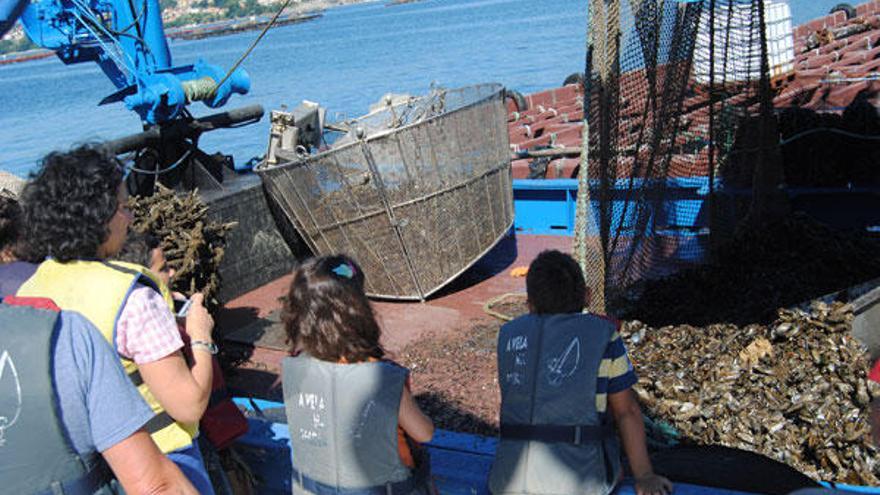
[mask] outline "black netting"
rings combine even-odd
[[[744,240],[759,245],[775,231],[800,232],[806,237],[823,230],[812,223],[828,219],[790,214],[804,208],[786,187],[846,187],[859,178],[876,182],[876,140],[853,143],[846,135],[833,131],[809,132],[829,126],[853,133],[878,134],[877,109],[865,98],[857,98],[845,108],[798,107],[818,100],[822,87],[799,85],[794,64],[807,64],[810,47],[793,43],[791,14],[787,3],[755,0],[597,0],[590,2],[585,110],[588,117],[588,158],[590,220],[598,224],[602,257],[586,262],[587,271],[604,275],[590,277],[594,310],[648,319],[642,295],[650,292],[658,313],[675,298],[687,298],[687,279],[680,272],[697,273],[709,285],[725,285],[724,276],[741,275],[728,283],[750,283],[749,267],[717,266],[727,260],[743,263],[736,249],[761,254],[753,245],[741,245]],[[854,280],[827,280],[810,289],[828,292]],[[709,321],[716,317],[709,307],[697,310]],[[682,320],[682,315],[667,314],[667,322]],[[708,265],[719,277],[705,277]],[[674,281],[661,289],[657,280]],[[768,253],[767,259],[779,260],[775,253]],[[774,300],[773,304],[798,302]],[[732,298],[716,293],[719,300]],[[667,301],[657,294],[670,294]]]

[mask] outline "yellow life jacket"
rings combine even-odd
[[[152,287],[160,292],[168,305],[174,307],[169,289],[148,269],[137,264],[113,261],[77,261],[62,263],[52,260],[46,260],[37,269],[34,275],[21,286],[16,295],[20,296],[45,297],[52,299],[61,309],[77,311],[93,323],[109,343],[116,349],[116,323],[126,300],[137,283]],[[135,361],[120,356],[123,367],[155,415],[145,426],[160,450],[165,453],[189,446],[198,431],[198,425],[175,422],[161,406],[141,377]]]

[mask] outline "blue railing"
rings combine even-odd
[[[427,445],[430,454],[432,479],[440,493],[446,495],[488,495],[487,478],[495,453],[497,442],[495,438],[436,429],[434,437]],[[289,432],[286,424],[260,419],[249,419],[249,433],[237,441],[237,451],[248,465],[259,482],[257,493],[264,495],[287,495],[291,493],[291,457]],[[744,492],[686,484],[676,483],[674,495],[749,495]],[[254,410],[254,404],[262,410],[277,412],[284,404],[262,400],[235,398],[235,403],[248,410]],[[614,490],[613,495],[635,495],[632,480],[626,479]]]
[[[656,187],[645,186],[644,179],[619,179],[608,192],[611,197],[611,232],[634,230],[638,224],[646,225],[657,235],[698,236],[706,233],[709,226],[708,204],[709,182],[707,177],[690,177],[652,181]],[[574,234],[575,208],[578,185],[577,179],[561,179],[533,180],[513,180],[513,192],[515,212],[515,230],[525,234],[570,236]],[[835,227],[842,228],[877,230],[880,225],[880,187],[805,188],[786,188],[793,210],[806,212],[811,217]],[[591,181],[592,211],[593,219],[587,235],[598,236],[599,217],[598,200],[600,194],[599,181]],[[716,194],[723,199],[749,198],[751,189],[725,187],[716,181]],[[734,219],[745,212],[733,211],[738,201],[730,201],[718,214]]]
[[[611,231],[634,229],[640,220],[671,234],[679,230],[689,232],[707,227],[707,217],[703,213],[704,201],[708,193],[708,179],[704,177],[652,180],[656,187],[644,186],[645,179],[620,179],[608,192],[611,197]],[[515,216],[515,227],[518,232],[540,235],[574,235],[575,208],[578,185],[577,179],[526,180],[513,180]],[[594,217],[587,235],[599,235],[599,197],[601,193],[598,180],[591,182],[592,212]]]

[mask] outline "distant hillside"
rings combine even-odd
[[[163,21],[166,28],[189,26],[218,21],[274,13],[283,5],[283,1],[273,0],[161,0],[163,12]],[[285,12],[290,15],[322,10],[336,6],[363,2],[365,0],[292,0]],[[25,35],[19,23],[0,40],[0,55],[37,48]]]

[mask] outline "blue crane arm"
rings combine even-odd
[[[10,29],[28,4],[29,0],[0,0],[0,38]]]
[[[199,60],[190,65],[174,66],[164,33],[159,0],[10,0],[0,0],[0,35],[10,28],[16,17],[20,18],[26,34],[36,44],[54,51],[65,64],[96,62],[116,88],[116,92],[103,99],[101,104],[122,101],[146,123],[155,124],[171,121],[180,116],[189,102],[200,101],[212,108],[222,107],[233,93],[246,94],[251,86],[246,70],[239,68],[228,75],[219,67]]]

